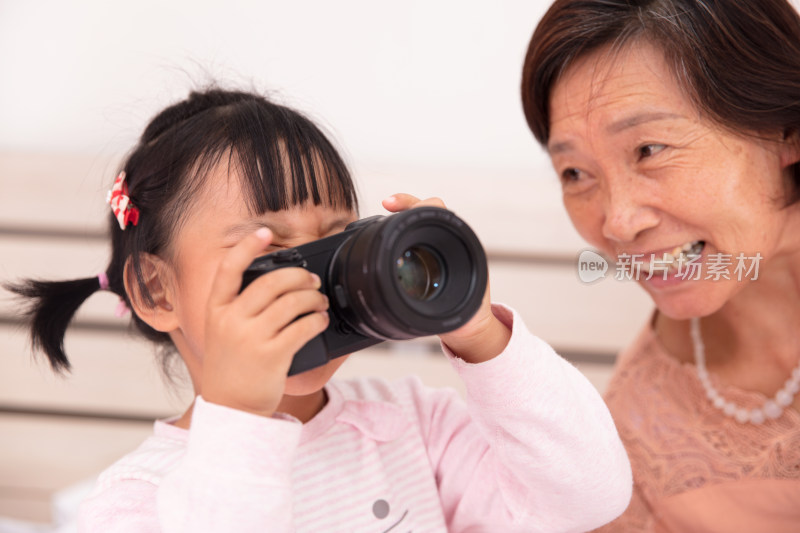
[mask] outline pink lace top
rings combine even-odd
[[[606,532],[737,533],[800,533],[800,412],[789,407],[778,420],[770,420],[761,425],[741,424],[721,414],[706,397],[692,364],[679,362],[668,354],[648,324],[632,345],[620,354],[617,367],[606,394],[606,399],[630,458],[634,475],[634,495],[628,510],[618,519],[598,531]],[[760,407],[766,399],[762,394],[744,391],[715,382],[717,388],[724,397],[744,407]]]

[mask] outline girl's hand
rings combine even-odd
[[[282,268],[260,276],[239,294],[243,273],[253,260],[264,252],[273,237],[267,228],[262,228],[237,243],[221,261],[210,293],[205,320],[205,346],[202,366],[201,393],[207,401],[264,416],[272,416],[283,396],[288,371],[294,354],[307,342],[326,328],[329,322],[327,297],[317,290],[320,286],[319,278],[305,269],[297,267]]]
[[[481,306],[472,319],[462,327],[454,331],[439,336],[448,348],[461,359],[471,363],[478,363],[486,361],[498,355],[505,349],[511,336],[510,330],[493,315],[491,308],[491,301],[488,281],[487,286]],[[400,193],[389,197],[383,201],[383,205],[389,212],[398,212],[417,207],[427,206],[447,208],[441,199],[435,197],[424,200],[420,200],[412,195]]]

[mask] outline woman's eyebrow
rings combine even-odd
[[[610,134],[617,134],[628,129],[647,123],[664,120],[679,119],[686,119],[683,115],[667,112],[641,112],[614,121],[606,127],[606,132]],[[547,147],[548,154],[551,156],[574,149],[574,145],[569,141],[557,142]]]
[[[546,150],[551,157],[560,153],[569,151],[574,148],[573,144],[569,141],[565,141],[559,142],[547,146]]]

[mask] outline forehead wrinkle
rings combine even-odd
[[[630,56],[636,52],[632,47],[621,50],[600,50],[579,59],[568,68],[556,85],[551,102],[551,137],[553,141],[548,146],[548,151],[551,156],[574,149],[576,139],[583,139],[591,144],[598,135],[614,134],[651,120],[671,118],[688,118],[659,107],[663,97],[653,93],[636,72],[626,68]],[[654,64],[645,66],[657,79],[664,78],[664,73]],[[565,131],[564,139],[560,139],[559,124]],[[662,80],[667,84],[674,84],[674,79]]]
[[[551,137],[557,137],[558,124],[565,124],[572,125],[573,130],[579,127],[586,130],[583,137],[587,137],[590,123],[596,111],[600,109],[605,105],[603,92],[607,83],[621,74],[618,68],[613,68],[618,64],[602,52],[597,52],[579,59],[568,68],[556,84],[550,101]],[[573,148],[573,144],[569,139],[549,144],[548,150],[551,155],[567,151]]]

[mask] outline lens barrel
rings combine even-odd
[[[477,312],[484,295],[488,274],[485,254],[477,237],[468,225],[450,211],[434,207],[421,207],[395,214],[365,225],[353,234],[339,247],[330,263],[329,280],[335,296],[331,302],[332,310],[357,332],[371,337],[400,340],[448,332],[462,326]]]

